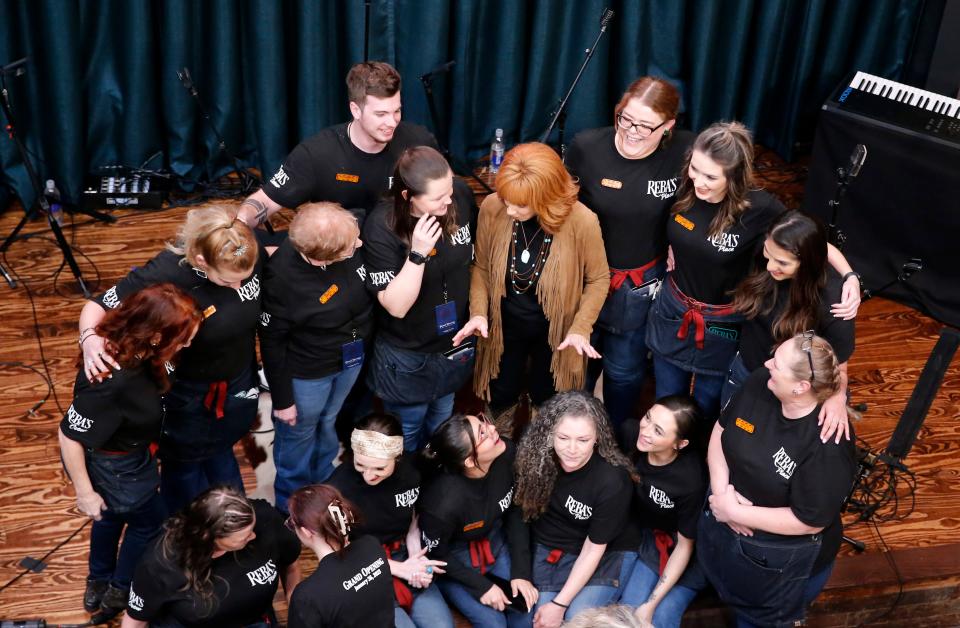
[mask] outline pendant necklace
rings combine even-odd
[[[529,249],[531,240],[535,239],[542,229],[542,225],[533,235],[532,238],[528,239],[524,230],[523,222],[517,221],[524,239],[524,248],[521,253],[520,259],[523,264],[529,263],[530,257]]]

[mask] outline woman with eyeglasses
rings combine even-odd
[[[513,505],[515,445],[502,437],[482,413],[476,416],[456,414],[440,426],[423,453],[424,462],[436,468],[436,474],[417,504],[423,545],[431,558],[447,562],[446,571],[437,581],[447,601],[458,609],[477,628],[523,627],[531,625],[532,616],[529,612],[537,601],[537,592],[531,581],[529,534],[517,508]]]
[[[827,262],[827,241],[825,228],[817,219],[796,209],[782,214],[769,228],[751,274],[740,283],[734,296],[733,308],[745,316],[738,352],[731,364],[723,390],[722,403],[726,403],[750,373],[760,367],[779,343],[805,330],[812,329],[830,343],[840,363],[841,380],[837,392],[823,403],[819,419],[823,424],[821,436],[825,440],[836,434],[836,438],[849,437],[846,407],[847,399],[847,363],[853,352],[855,344],[855,320],[838,317],[831,310],[831,303],[840,298],[845,280]]]
[[[276,469],[275,490],[277,507],[285,512],[288,497],[296,488],[325,481],[334,470],[333,463],[339,451],[339,442],[335,428],[336,417],[359,375],[364,358],[365,343],[371,339],[373,330],[373,300],[365,285],[365,271],[357,221],[352,213],[333,203],[312,203],[300,207],[289,227],[289,236],[269,259],[265,274],[263,311],[260,332],[263,361],[273,403],[275,422],[274,459]]]
[[[290,601],[288,621],[289,628],[392,628],[394,624],[393,589],[387,555],[375,537],[354,535],[352,530],[359,517],[356,507],[347,500],[332,486],[321,484],[299,488],[288,500],[290,515],[287,523],[304,545],[314,551],[319,561],[316,570],[297,587]]]
[[[706,422],[700,429],[706,434],[718,413],[722,385],[737,348],[743,316],[732,307],[731,294],[748,272],[756,250],[760,247],[770,224],[786,210],[772,194],[756,188],[753,169],[754,148],[750,131],[738,122],[714,123],[698,135],[688,156],[666,232],[674,261],[652,310],[646,337],[653,358],[657,397],[689,393],[693,379],[693,395],[703,410]],[[851,274],[843,290],[843,301],[833,308],[836,314],[847,317],[855,315],[860,299],[860,281]],[[852,270],[836,249],[831,249],[832,263],[839,272],[848,273]]]
[[[666,221],[676,191],[685,153],[693,141],[693,133],[675,129],[681,102],[679,93],[674,85],[660,78],[644,76],[629,85],[614,110],[614,126],[583,131],[574,138],[566,155],[566,167],[579,181],[579,200],[598,216],[610,272],[609,293],[598,318],[591,342],[603,356],[598,364],[591,363],[591,372],[602,366],[604,403],[616,429],[627,418],[636,416],[635,410],[646,371],[647,353],[645,338],[647,314],[666,267]],[[588,377],[587,388],[592,391],[596,378]]]
[[[378,300],[377,336],[367,384],[383,401],[385,410],[401,419],[407,452],[420,450],[434,430],[453,413],[454,395],[471,376],[474,362],[473,347],[454,349],[451,340],[466,318],[472,255],[471,219],[475,216],[475,198],[467,185],[453,174],[445,158],[433,148],[422,146],[405,149],[398,161],[389,194],[369,216],[362,227],[368,286]]]
[[[358,508],[364,519],[353,527],[355,535],[370,534],[380,542],[388,556],[395,597],[396,626],[403,628],[453,628],[453,617],[437,586],[432,585],[434,577],[444,572],[444,562],[425,558],[426,549],[421,547],[420,531],[414,510],[421,491],[421,475],[408,454],[404,456],[402,428],[395,417],[385,414],[370,414],[359,421],[351,433],[351,450],[344,454],[344,461],[330,477],[329,484],[337,489]]]
[[[100,374],[120,367],[103,348],[105,341],[95,330],[107,311],[117,308],[124,298],[145,287],[168,281],[196,298],[205,320],[191,346],[182,353],[173,387],[165,396],[166,417],[161,435],[159,455],[162,461],[161,494],[169,512],[174,513],[211,485],[227,483],[243,491],[243,482],[232,446],[248,432],[257,415],[259,383],[256,373],[256,329],[260,318],[263,257],[252,230],[236,217],[236,208],[213,206],[190,210],[174,242],[144,265],[135,269],[106,292],[85,304],[80,316],[80,343],[84,357],[84,370],[89,381],[98,380]]]
[[[163,534],[141,558],[132,584],[122,628],[181,626],[219,628],[223,626],[240,626],[254,628],[278,626],[272,602],[281,581],[288,600],[300,580],[300,572],[296,561],[300,553],[300,546],[294,534],[285,528],[282,516],[267,501],[249,500],[233,487],[221,486],[208,489],[165,523]]]
[[[822,589],[831,571],[842,537],[840,512],[857,470],[853,441],[821,441],[818,417],[823,403],[837,392],[841,378],[839,363],[829,343],[811,332],[795,336],[780,344],[765,366],[753,372],[726,407],[713,430],[708,453],[711,496],[698,526],[697,558],[721,599],[734,608],[740,626],[790,625],[804,618],[805,610]]]

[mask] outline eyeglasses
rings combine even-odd
[[[475,447],[479,447],[483,441],[489,437],[493,424],[482,411],[476,415],[479,421],[478,432],[478,437],[475,444]]]
[[[634,122],[628,119],[621,113],[616,116],[617,123],[619,128],[629,131],[631,130],[642,137],[648,137],[666,123],[666,119],[655,127],[651,127],[645,124]]]
[[[296,529],[298,525],[292,515],[287,517],[284,523],[285,527],[292,532],[296,533]]]
[[[813,341],[816,335],[815,330],[807,330],[801,333],[803,339],[800,346],[801,350],[805,352],[807,356],[811,374],[810,382],[812,384],[816,381],[815,372],[812,356]]]

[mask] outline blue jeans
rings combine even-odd
[[[129,587],[136,566],[150,541],[159,533],[166,513],[163,503],[159,495],[155,494],[147,502],[133,510],[119,514],[109,509],[102,512],[101,520],[92,522],[88,564],[90,580],[108,581],[118,588],[125,589]]]
[[[567,602],[569,606],[564,612],[564,619],[569,620],[573,618],[579,613],[587,609],[603,607],[613,603],[620,597],[631,574],[636,560],[636,552],[623,552],[624,556],[621,565],[620,572],[616,585],[585,585],[571,601]],[[537,609],[547,604],[557,596],[560,591],[546,591],[540,590],[538,601],[533,611],[534,615]]]
[[[443,422],[449,418],[453,412],[455,394],[452,393],[429,402],[414,404],[401,404],[384,401],[383,405],[386,412],[394,415],[401,421],[404,437],[404,449],[408,452],[418,451],[425,446],[429,438]]]
[[[333,463],[339,451],[339,443],[335,427],[337,415],[343,403],[357,379],[361,370],[358,366],[318,379],[293,379],[292,384],[297,413],[296,424],[292,426],[275,419],[274,463],[276,468],[275,490],[277,509],[287,512],[287,500],[294,491],[305,485],[324,482],[333,472]]]
[[[829,564],[816,574],[810,576],[806,581],[803,592],[803,600],[804,608],[808,607],[816,598],[822,590],[829,578],[836,561]],[[736,624],[737,628],[763,628],[758,625],[741,616],[737,615],[736,620]]]
[[[163,459],[161,466],[161,494],[169,513],[175,513],[188,504],[201,493],[211,487],[224,484],[232,486],[243,492],[244,488],[239,466],[231,448],[221,451],[203,460],[194,462],[185,462],[174,459]]]
[[[677,366],[654,353],[653,361],[656,390],[656,399],[667,395],[682,394],[690,394],[691,379],[694,381],[692,396],[700,406],[707,423],[712,428],[713,423],[719,414],[720,406],[721,389],[726,378],[721,375],[706,375],[698,372],[693,380],[694,374]]]
[[[454,628],[454,621],[451,612],[439,589],[435,584],[423,589],[410,589],[414,596],[412,607],[412,613],[408,615],[404,609],[398,606],[395,607],[395,628]]]
[[[481,603],[465,588],[454,580],[441,576],[438,585],[447,601],[461,612],[475,628],[528,628],[532,626],[533,612],[522,613],[510,608],[502,612]],[[499,577],[509,580],[511,563],[507,546],[504,542],[495,556],[495,562],[489,572]],[[469,549],[453,550],[453,555],[465,564],[470,565]],[[504,591],[508,596],[511,591]]]
[[[729,367],[727,376],[724,381],[722,388],[720,404],[720,409],[725,408],[732,397],[742,386],[750,372],[746,367],[739,352],[734,357]]]
[[[679,628],[682,617],[686,609],[698,593],[693,589],[675,584],[666,595],[659,601],[654,612],[653,623],[657,628]],[[637,560],[621,596],[620,603],[634,607],[640,606],[645,603],[659,580],[659,575],[649,567],[642,560]]]

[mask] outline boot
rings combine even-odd
[[[107,586],[106,590],[103,594],[100,606],[102,612],[112,618],[121,612],[126,609],[129,595],[129,590],[126,588],[120,588],[111,583]]]
[[[102,598],[108,586],[108,582],[103,580],[95,580],[87,578],[86,585],[83,597],[83,606],[86,611],[92,613],[100,608]]]

